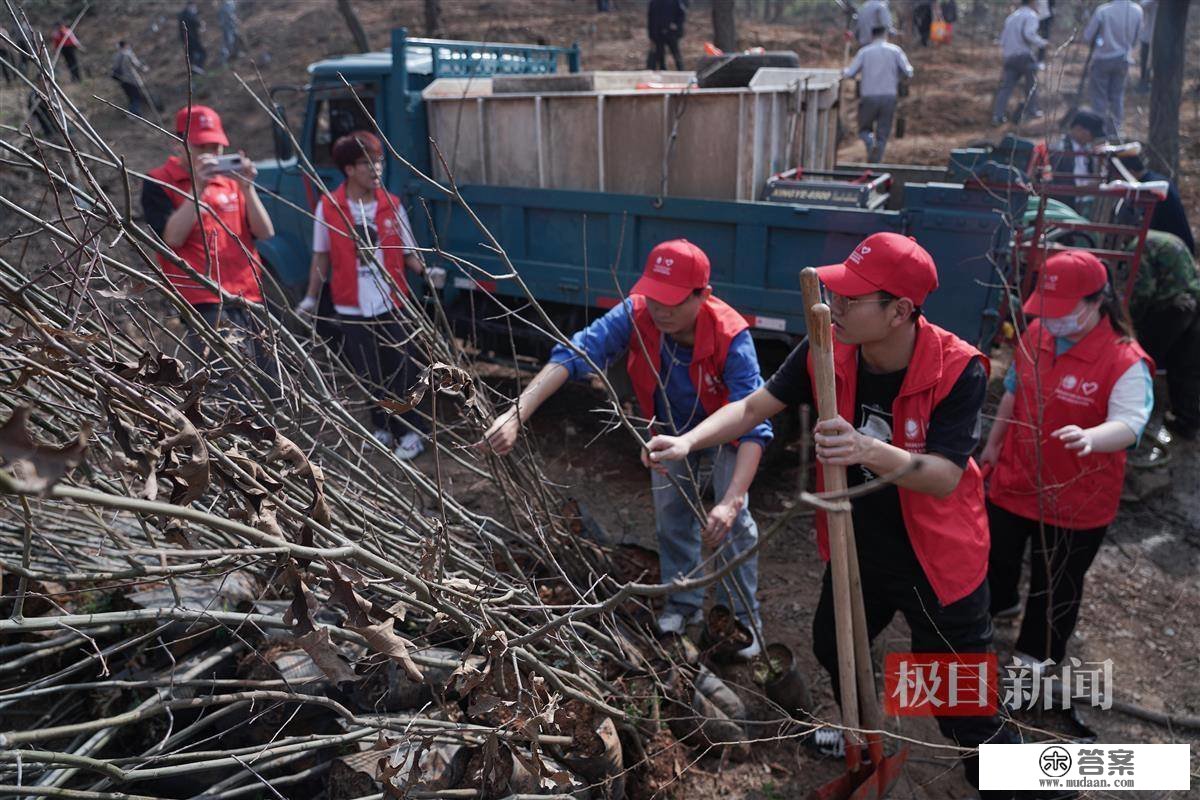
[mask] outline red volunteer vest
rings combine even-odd
[[[1105,317],[1091,332],[1062,355],[1056,355],[1055,339],[1034,320],[1013,354],[1018,383],[1012,421],[1005,434],[999,459],[990,481],[989,498],[995,505],[1020,516],[1076,531],[1108,525],[1116,515],[1124,476],[1125,452],[1091,454],[1081,458],[1049,434],[1070,423],[1086,429],[1103,423],[1107,418],[1109,398],[1114,384],[1136,361],[1145,360],[1153,374],[1153,362],[1135,341],[1123,341]],[[1042,468],[1040,481],[1037,468],[1039,448]],[[1043,418],[1038,422],[1039,406]]]
[[[354,218],[346,194],[346,186],[344,181],[330,196],[338,208],[334,209],[328,201],[322,205],[322,219],[329,226],[331,274],[330,280],[332,301],[336,305],[358,307],[358,286],[356,241],[350,233],[350,224]],[[398,214],[401,204],[400,199],[379,187],[375,192],[376,210],[375,223],[385,269],[404,295],[409,291],[405,275],[405,256],[404,245]]]
[[[728,402],[729,391],[723,380],[725,363],[731,340],[748,327],[748,323],[735,309],[711,295],[702,306],[696,320],[695,339],[689,373],[702,407],[709,416]],[[627,368],[642,415],[649,420],[655,416],[654,394],[657,389],[661,366],[661,332],[655,325],[642,295],[631,295],[635,335],[630,345]],[[637,334],[644,345],[639,344]]]
[[[943,607],[963,598],[976,589],[986,576],[990,543],[981,473],[971,458],[952,494],[944,499],[898,487],[902,516],[917,559]],[[899,392],[892,405],[893,423],[892,444],[913,453],[925,453],[925,434],[934,408],[943,401],[973,358],[982,358],[986,370],[989,361],[976,349],[944,329],[918,318],[914,352]],[[835,380],[839,415],[853,422],[856,399],[858,347],[837,342],[834,338]],[[817,511],[816,518],[819,551],[823,559],[829,560],[828,530],[825,512]],[[817,462],[817,489],[824,490],[823,467]],[[812,376],[811,351],[808,370]]]
[[[204,188],[200,200],[212,210],[202,210],[199,222],[175,253],[197,272],[211,278],[230,294],[240,296],[251,302],[262,302],[262,296],[259,288],[261,265],[248,224],[244,192],[235,179],[219,174]],[[184,202],[191,202],[192,180],[186,169],[177,157],[171,156],[163,165],[149,172],[148,176],[178,190],[164,189],[176,209]],[[159,261],[167,277],[185,299],[191,304],[216,303],[220,301],[218,295],[202,286],[168,260],[160,256]],[[206,258],[205,238],[209,257],[211,262]]]

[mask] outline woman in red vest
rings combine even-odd
[[[1062,661],[1077,620],[1085,576],[1118,509],[1127,451],[1139,438],[1153,409],[1152,361],[1133,339],[1123,311],[1110,286],[1105,266],[1090,252],[1075,250],[1056,254],[1045,261],[1037,289],[1024,305],[1025,314],[1037,316],[1018,342],[995,421],[980,459],[992,469],[987,500],[992,541],[988,568],[994,616],[1015,616],[1021,609],[1018,587],[1025,548],[1033,540],[1029,594],[1014,657],[1029,667]]]
[[[596,368],[605,369],[624,356],[640,414],[657,429],[682,434],[733,401],[748,396],[762,385],[754,344],[745,318],[711,293],[709,259],[699,247],[683,239],[660,243],[648,254],[642,278],[631,288],[630,297],[552,351],[549,363],[534,377],[515,405],[497,418],[479,444],[503,456],[514,448],[523,423],[570,379],[585,379]],[[702,544],[732,558],[754,547],[758,529],[748,507],[748,489],[756,473],[762,452],[772,436],[770,422],[761,420],[738,435],[718,441],[674,465],[659,465],[650,473],[662,582],[700,577]],[[738,564],[718,588],[718,596],[756,636],[739,654],[746,659],[760,652],[761,621],[758,614],[756,555]],[[687,624],[701,621],[704,589],[694,587],[671,592],[657,621],[661,633],[682,633]],[[712,461],[712,484],[715,501],[700,524],[697,479],[702,459]],[[653,467],[644,448],[641,452],[643,465]]]
[[[61,53],[63,58],[67,65],[72,81],[76,83],[81,82],[81,73],[77,55],[83,48],[78,38],[65,20],[59,20],[52,31],[51,40],[52,50],[56,53]]]
[[[332,301],[344,336],[345,354],[356,372],[372,387],[400,397],[411,388],[417,372],[412,338],[399,312],[409,294],[406,269],[421,276],[425,272],[402,200],[382,188],[383,148],[377,136],[361,129],[338,138],[330,152],[346,178],[334,192],[320,200],[315,211],[313,249],[308,290],[296,310],[304,315],[316,311],[323,286],[328,279]],[[424,450],[424,423],[415,408],[396,417],[373,402],[371,414],[375,437],[386,446],[394,445],[394,455],[401,460],[413,459]]]

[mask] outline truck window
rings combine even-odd
[[[310,151],[313,164],[318,167],[335,167],[331,154],[332,145],[340,137],[355,130],[375,130],[372,118],[375,112],[377,88],[375,84],[355,84],[352,91],[344,86],[340,86],[335,89],[314,90],[314,121]],[[365,114],[355,99],[355,94],[372,114]]]

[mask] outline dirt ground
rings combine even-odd
[[[1113,659],[1115,697],[1152,709],[1193,716],[1200,714],[1200,580],[1200,453],[1187,450],[1175,453],[1167,492],[1146,504],[1124,506],[1089,574],[1088,591],[1071,654],[1083,661]],[[546,468],[566,493],[578,498],[616,542],[654,546],[649,480],[624,434],[601,436],[601,422],[588,412],[598,399],[587,387],[570,387],[552,400],[535,419],[531,431]],[[973,14],[950,46],[926,49],[903,41],[918,72],[905,107],[908,133],[889,146],[888,161],[942,164],[950,147],[1000,135],[986,124],[1000,61],[992,40],[1004,10],[998,1]],[[89,77],[69,90],[136,169],[159,163],[166,152],[154,130],[133,123],[97,98],[119,103],[119,92],[107,73],[114,40],[128,37],[141,57],[154,68],[149,81],[171,112],[186,98],[188,88],[174,26],[177,2],[105,0],[79,25]],[[619,0],[620,11],[597,15],[588,0],[443,0],[445,38],[582,45],[585,68],[638,68],[645,60],[643,4]],[[242,0],[241,15],[250,58],[238,62],[235,71],[254,87],[303,82],[307,62],[351,50],[351,40],[331,0]],[[836,719],[827,680],[810,653],[810,623],[822,570],[808,516],[795,517],[760,557],[760,593],[767,639],[789,645],[812,683],[822,717]],[[840,765],[816,760],[789,741],[756,744],[747,763],[725,763],[711,756],[690,764],[669,792],[693,800],[722,797],[795,798],[837,774]],[[741,20],[741,45],[798,50],[807,65],[840,66],[844,55],[833,3],[792,3],[793,11],[782,23]],[[193,83],[194,98],[220,108],[232,140],[255,157],[267,156],[271,145],[265,119],[235,80],[233,70],[219,67]],[[917,746],[894,797],[953,799],[971,794],[944,751]],[[1182,167],[1177,178],[1193,221],[1200,219],[1200,107],[1194,90],[1200,48],[1191,47],[1185,86]],[[761,528],[768,528],[792,500],[801,477],[794,452],[762,471],[752,490],[751,505]],[[1166,728],[1111,711],[1084,710],[1085,718],[1106,742],[1200,742],[1200,731]],[[356,3],[374,47],[384,47],[388,28],[400,24],[421,29],[420,1]],[[1048,69],[1046,131],[1066,108],[1063,92],[1073,92],[1085,53],[1076,45],[1055,54]],[[891,721],[893,731],[925,741],[942,741],[929,719]],[[696,11],[689,22],[684,57],[694,59],[710,27],[703,11]],[[23,117],[23,94],[0,88],[0,124],[19,124]],[[1131,135],[1144,136],[1148,96],[1129,93],[1126,113]],[[906,649],[906,631],[899,620],[878,639],[875,653]],[[203,0],[211,64],[219,61],[215,4]],[[41,23],[80,4],[46,2],[30,8]],[[996,645],[1003,659],[1016,636],[1014,625],[998,625]],[[1060,42],[1079,3],[1061,2]],[[844,161],[861,159],[861,145],[847,138],[839,154]],[[510,395],[512,375],[497,374],[492,381]],[[1193,750],[1193,776],[1200,767],[1200,750]],[[1042,723],[1033,718],[1022,721],[1034,729]]]

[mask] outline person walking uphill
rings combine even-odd
[[[322,288],[328,278],[333,303],[345,336],[344,345],[348,360],[361,377],[401,398],[411,388],[417,373],[410,336],[397,313],[404,295],[410,294],[405,269],[419,275],[425,272],[402,200],[383,189],[381,182],[384,154],[381,142],[373,133],[361,130],[344,135],[334,142],[331,156],[346,178],[332,194],[318,201],[313,230],[313,250],[308,291],[297,307],[299,314],[315,312]],[[414,458],[424,450],[425,423],[414,408],[396,418],[377,406],[371,410],[375,438],[387,447],[395,443],[394,454],[400,461]]]
[[[1048,661],[1061,664],[1076,624],[1087,571],[1117,511],[1124,477],[1125,450],[1136,443],[1148,421],[1153,403],[1153,362],[1133,339],[1103,264],[1090,252],[1075,250],[1055,254],[1045,261],[1037,288],[1024,305],[1025,313],[1038,316],[1022,336],[981,461],[993,467],[988,490],[988,513],[992,537],[988,576],[994,615],[1012,615],[1020,612],[1019,581],[1026,546],[1032,541],[1030,587],[1014,655],[1018,662],[1034,668]]]
[[[148,71],[148,67],[138,59],[131,46],[125,40],[119,40],[110,73],[112,78],[117,81],[126,95],[129,103],[128,110],[135,115],[140,115],[142,100],[153,104],[153,99],[148,96],[145,89],[145,84],[141,74]]]
[[[890,136],[898,100],[900,80],[913,77],[914,71],[902,48],[888,42],[886,27],[876,27],[873,32],[874,38],[870,45],[860,49],[844,72],[844,77],[851,78],[861,75],[860,83],[858,115],[859,138],[863,141],[867,152],[867,160],[872,163],[882,162],[887,142]]]
[[[197,3],[193,0],[189,0],[178,15],[179,32],[181,41],[184,45],[190,68],[193,74],[204,75],[207,52],[203,42],[203,33],[206,27],[204,22],[200,16]]]
[[[649,253],[642,276],[626,301],[572,337],[570,348],[560,344],[514,406],[497,418],[480,443],[502,455],[511,451],[524,422],[569,379],[581,379],[592,370],[580,354],[603,370],[627,352],[627,366],[642,417],[654,420],[656,429],[682,435],[732,402],[745,398],[763,386],[754,346],[745,318],[711,293],[709,259],[701,249],[683,239],[662,242]],[[756,545],[758,529],[748,507],[748,493],[764,449],[774,434],[766,418],[730,437],[712,440],[703,448],[694,448],[687,458],[668,465],[652,465],[644,449],[641,457],[650,472],[662,581],[700,577],[701,543],[715,550],[728,540],[728,558],[733,558]],[[755,641],[739,653],[747,659],[761,650],[757,587],[757,556],[750,556],[718,584],[718,595],[755,634]],[[678,633],[701,618],[704,592],[698,589],[670,594],[657,624],[662,633]],[[702,527],[691,508],[699,505],[694,479],[702,461],[711,459],[714,502]]]
[[[820,489],[825,465],[845,466],[851,487],[913,467],[895,482],[851,501],[869,639],[879,635],[898,611],[904,615],[911,630],[914,653],[985,653],[992,642],[987,573],[988,535],[981,475],[971,455],[979,441],[981,411],[987,390],[988,362],[978,350],[923,318],[920,307],[938,283],[935,261],[914,239],[893,233],[876,233],[859,244],[843,263],[819,268],[832,314],[838,417],[818,423],[814,431]],[[690,431],[678,436],[655,436],[648,445],[654,462],[672,462],[717,442],[733,438],[789,406],[813,403],[812,369],[807,341],[801,343],[764,387],[743,400],[730,403]],[[837,654],[830,570],[827,566],[813,623],[813,651],[838,688]],[[938,717],[942,733],[967,749],[987,741],[1012,741],[998,716]],[[818,729],[811,742],[828,755],[842,755],[842,731]],[[826,515],[817,511],[818,548],[822,558],[829,561]],[[978,762],[974,753],[963,757],[969,782],[978,784]]]
[[[684,71],[684,64],[679,46],[679,42],[683,35],[688,0],[650,0],[647,9],[647,32],[652,46],[648,57],[647,70],[666,70],[666,58],[665,49],[669,48],[677,71]]]
[[[83,49],[78,38],[66,21],[61,20],[56,23],[51,35],[51,44],[53,53],[61,53],[63,59],[67,66],[72,81],[76,83],[81,82],[81,74],[78,59],[78,52]]]
[[[1022,117],[1036,119],[1042,116],[1037,104],[1038,51],[1046,47],[1047,41],[1039,35],[1037,14],[1032,7],[1033,0],[1021,0],[1020,5],[1007,17],[1002,30],[1000,41],[1003,60],[1002,78],[995,97],[992,115],[993,126],[1003,124],[1007,114],[1007,106],[1013,91],[1019,81],[1023,81],[1025,96],[1021,111],[1014,115],[1014,122],[1019,123]]]
[[[1111,137],[1118,137],[1123,123],[1125,85],[1134,54],[1139,42],[1144,10],[1131,0],[1111,0],[1102,5],[1094,12],[1082,34],[1082,40],[1094,46],[1088,81],[1089,101],[1094,110],[1104,118],[1106,132]]]

